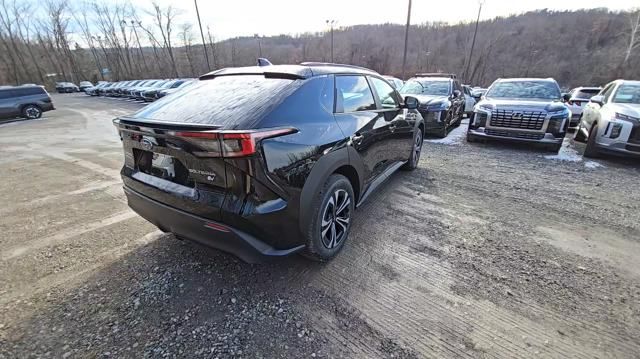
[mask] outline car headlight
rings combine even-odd
[[[448,109],[449,107],[449,103],[437,103],[435,104],[428,104],[426,108],[428,112],[429,111],[444,111]]]
[[[564,118],[569,117],[570,113],[569,109],[564,106],[561,107],[563,108],[554,108],[550,111],[548,113],[549,116],[553,118]]]
[[[615,113],[615,114],[614,118],[617,119],[627,121],[634,123],[640,123],[640,118],[638,118],[620,113]]]
[[[492,111],[496,108],[491,104],[481,104],[477,107],[480,109],[488,111]]]

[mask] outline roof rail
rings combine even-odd
[[[448,73],[418,73],[414,76],[419,77],[447,77],[451,79],[457,79],[457,75],[456,74]]]
[[[371,69],[359,66],[346,64],[331,63],[323,62],[303,62],[299,65],[306,66],[327,66],[344,67],[358,69],[370,71],[374,71]]]

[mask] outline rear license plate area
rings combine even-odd
[[[195,184],[189,175],[188,171],[180,161],[180,160],[172,156],[156,152],[133,148],[135,166],[136,170],[152,176],[176,183],[184,186],[195,187]]]

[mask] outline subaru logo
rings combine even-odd
[[[148,151],[151,151],[153,147],[153,143],[148,139],[145,138],[141,140],[141,145],[143,148],[144,149]]]
[[[523,113],[519,112],[514,112],[511,117],[512,119],[517,120],[522,120],[523,118]]]

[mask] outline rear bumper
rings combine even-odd
[[[209,247],[218,249],[232,254],[249,263],[257,263],[273,258],[287,256],[302,250],[304,245],[288,249],[276,249],[256,238],[240,230],[221,223],[199,217],[165,205],[138,193],[125,186],[124,190],[130,207],[138,214],[164,231],[173,233],[180,238],[194,241]]]

